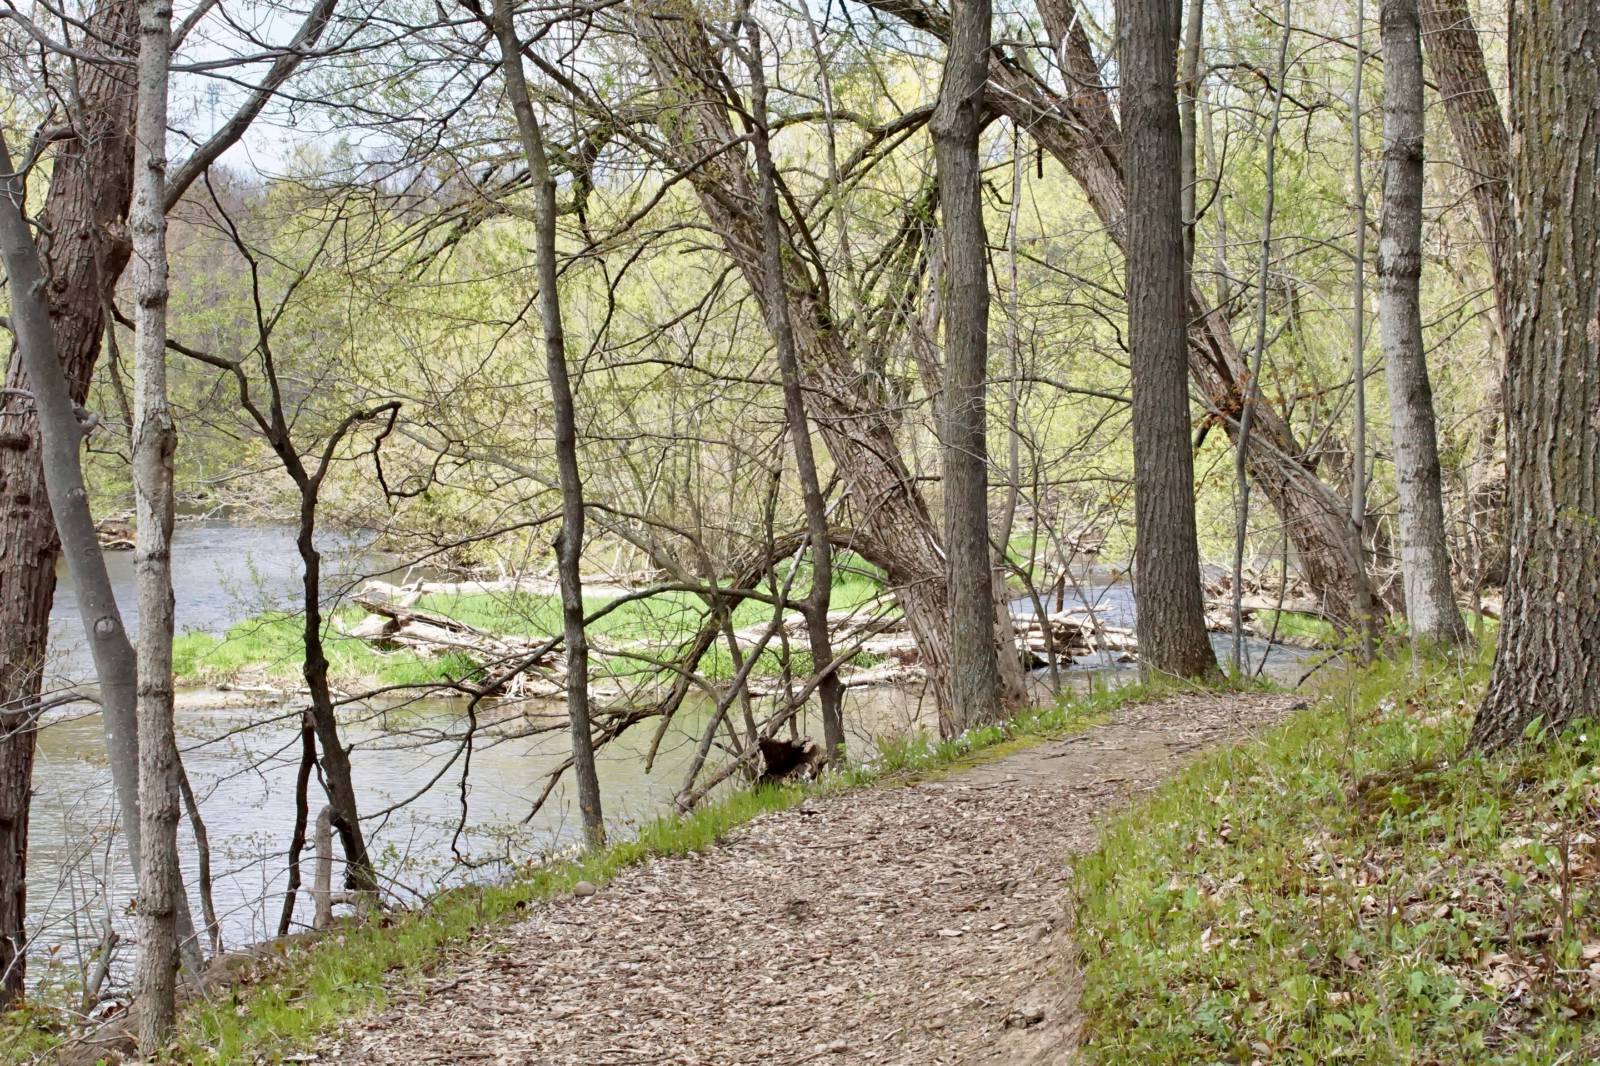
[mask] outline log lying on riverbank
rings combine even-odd
[[[472,680],[473,687],[484,694],[517,697],[553,697],[563,694],[567,668],[565,654],[551,646],[551,641],[536,642],[492,633],[448,617],[397,604],[386,599],[364,593],[354,601],[370,613],[344,634],[371,643],[380,648],[407,649],[430,655],[461,654],[481,666],[483,674]]]

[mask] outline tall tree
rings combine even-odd
[[[135,87],[130,60],[135,51],[138,0],[101,0],[88,14],[76,53],[64,135],[55,141],[48,189],[39,218],[48,283],[39,295],[48,303],[52,344],[73,404],[85,403],[105,328],[104,309],[129,256],[130,244],[120,237],[131,200]],[[25,978],[26,860],[35,732],[60,544],[52,514],[40,504],[49,495],[40,430],[27,397],[31,390],[27,359],[11,359],[0,399],[0,647],[0,1006],[21,992]],[[234,114],[169,177],[166,193],[167,208],[238,139],[315,47],[333,16],[338,0],[317,0],[288,46]],[[113,776],[131,851],[137,848],[135,729],[130,702],[125,729],[110,706],[104,718]],[[186,939],[185,965],[198,965],[197,941]]]
[[[1112,239],[1121,245],[1126,238],[1126,170],[1121,154],[1122,133],[1083,19],[1077,16],[1075,0],[1036,0],[1052,46],[1064,68],[1066,89],[1058,93],[1033,72],[1028,59],[999,47],[991,54],[989,102],[1001,113],[1024,126],[1044,151],[1057,158],[1078,184]],[[1249,475],[1277,510],[1295,544],[1299,566],[1333,618],[1353,626],[1366,577],[1350,553],[1349,504],[1315,473],[1315,458],[1293,432],[1284,413],[1264,397],[1257,397],[1249,459]],[[1226,312],[1210,306],[1200,293],[1192,289],[1189,298],[1189,368],[1197,393],[1214,418],[1237,441],[1241,428],[1239,412],[1252,388],[1249,364],[1238,347]],[[909,0],[866,0],[867,4],[941,40],[949,40],[951,20],[938,8]]]
[[[1402,568],[1408,623],[1415,638],[1446,645],[1460,643],[1467,635],[1452,589],[1433,398],[1424,346],[1420,305],[1424,146],[1422,54],[1417,0],[1383,0],[1380,17],[1384,75],[1384,184],[1378,267],[1380,283],[1379,321],[1390,402],[1393,453],[1397,479]]]
[[[176,836],[179,813],[179,764],[175,738],[172,657],[174,606],[171,571],[176,433],[167,393],[166,357],[168,286],[165,207],[168,83],[172,38],[171,0],[142,0],[140,7],[133,201],[128,224],[133,248],[135,312],[135,390],[132,433],[136,533],[135,563],[140,630],[137,648],[140,819],[143,851],[138,870],[139,954],[137,980],[139,1043],[146,1054],[153,1054],[170,1039],[175,1023],[178,952],[177,908],[183,891]]]
[[[944,478],[946,577],[950,603],[951,717],[956,732],[993,717],[1000,711],[1003,693],[996,648],[988,512],[988,454],[986,438],[986,389],[990,295],[979,154],[993,15],[989,0],[954,0],[944,71],[931,125],[935,150],[944,251],[943,300],[945,366],[940,414]]]
[[[1147,673],[1199,678],[1216,672],[1216,662],[1205,627],[1197,536],[1186,359],[1187,303],[1182,147],[1174,62],[1179,40],[1180,9],[1177,0],[1120,0],[1117,7],[1121,52],[1121,98],[1127,180],[1126,291],[1132,384],[1138,631],[1141,665]]]
[[[761,46],[761,32],[746,3],[743,14],[748,48],[747,63],[751,77],[752,138],[761,206],[765,283],[769,292],[764,302],[774,339],[784,396],[785,415],[806,517],[812,567],[811,584],[804,605],[813,669],[819,676],[817,688],[824,735],[824,747],[829,759],[837,759],[845,743],[842,711],[844,688],[831,664],[834,657],[828,619],[833,575],[832,548],[828,525],[827,508],[812,443],[810,423],[806,412],[782,263],[784,243],[778,198],[776,169],[771,154],[766,77]]]
[[[576,419],[567,363],[558,281],[556,234],[556,185],[548,161],[542,133],[523,72],[522,49],[516,33],[511,0],[494,0],[493,20],[507,92],[513,106],[535,200],[535,253],[539,290],[539,303],[555,429],[556,454],[562,501],[562,523],[556,546],[567,664],[566,695],[570,726],[573,767],[585,837],[591,847],[604,845],[605,833],[591,727],[588,688],[588,645],[585,631],[581,568],[584,533],[584,496],[577,452]]]
[[[1472,744],[1492,748],[1516,741],[1535,718],[1549,729],[1600,713],[1600,500],[1600,193],[1600,9],[1590,0],[1520,0],[1511,7],[1511,121],[1519,149],[1512,162],[1514,253],[1509,262],[1517,307],[1512,315],[1505,382],[1510,566],[1503,623],[1487,693],[1473,724]]]

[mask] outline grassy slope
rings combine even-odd
[[[1091,1061],[1111,1063],[1325,1063],[1592,1062],[1600,1058],[1600,922],[1595,913],[1600,857],[1594,834],[1600,811],[1600,729],[1579,732],[1491,759],[1462,751],[1487,667],[1483,662],[1381,665],[1343,679],[1318,705],[1258,742],[1202,760],[1104,830],[1100,849],[1075,865],[1075,907],[1085,972],[1085,1036]]]
[[[291,683],[299,680],[303,650],[300,616],[270,612],[239,623],[223,637],[189,633],[176,638],[174,649],[174,670],[181,684],[215,684],[249,677],[276,683]],[[324,640],[332,677],[348,686],[364,683],[395,685],[450,681],[470,674],[474,664],[464,655],[429,656],[410,650],[385,651],[361,640],[342,636],[338,629],[352,627],[366,613],[352,605],[335,611]],[[416,604],[419,610],[442,615],[497,634],[537,639],[554,635],[561,630],[560,601],[556,596],[516,594],[427,595]],[[601,644],[645,640],[665,651],[689,639],[705,617],[704,603],[695,594],[671,592],[627,603],[596,621],[589,634]],[[833,588],[834,609],[858,608],[880,594],[880,586],[869,574],[841,573]],[[756,601],[745,601],[733,614],[736,628],[770,620],[771,607]],[[733,671],[726,647],[719,644],[702,662],[702,670],[713,678],[732,677]],[[757,674],[774,675],[782,668],[777,648],[770,648],[756,667]],[[809,673],[809,655],[795,648],[789,656],[792,671]],[[592,613],[612,600],[608,597],[586,597],[586,609]]]

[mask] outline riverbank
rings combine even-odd
[[[466,886],[439,894],[426,908],[388,913],[382,925],[345,922],[315,942],[296,942],[287,950],[258,952],[234,974],[239,982],[211,1001],[192,1005],[186,1013],[179,1061],[250,1062],[302,1050],[348,1015],[385,1003],[391,981],[417,978],[437,966],[444,952],[470,938],[489,935],[540,902],[568,895],[581,880],[601,887],[628,868],[653,858],[696,853],[755,817],[806,801],[850,796],[870,785],[909,782],[1016,751],[1048,737],[1081,732],[1118,708],[1148,693],[1137,685],[1099,690],[1057,706],[1026,713],[1005,724],[976,729],[955,740],[937,743],[923,734],[883,745],[871,761],[812,785],[731,792],[711,801],[686,818],[666,816],[644,824],[635,837],[582,859],[528,867],[508,884]],[[42,1009],[36,1015],[16,1019],[0,1039],[0,1055],[23,1059],[60,1047],[67,1018]]]

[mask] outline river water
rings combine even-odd
[[[513,867],[575,846],[579,833],[573,800],[562,785],[532,818],[529,806],[567,750],[562,729],[514,739],[488,730],[471,745],[469,783],[463,786],[462,704],[437,699],[388,708],[350,709],[343,720],[370,846],[402,902],[459,881],[503,876]],[[285,856],[294,818],[294,784],[299,761],[298,702],[244,704],[223,694],[189,693],[177,712],[180,743],[210,839],[215,899],[225,944],[235,948],[275,935],[286,873]],[[123,911],[134,884],[119,844],[99,717],[82,707],[56,713],[40,731],[30,834],[29,903],[35,941],[33,979],[41,983],[68,983],[80,978],[109,914],[126,939],[119,961],[131,959],[132,922]],[[209,521],[181,523],[176,533],[173,572],[179,630],[219,634],[244,617],[295,602],[300,567],[290,528]],[[601,750],[598,760],[607,819],[613,835],[623,835],[671,805],[709,710],[691,702],[663,736],[650,774],[642,766],[655,729],[648,721]],[[854,750],[870,750],[874,738],[930,724],[930,710],[916,689],[851,688],[845,710]],[[51,687],[92,682],[93,674],[69,581],[64,574],[52,620]],[[1098,585],[1083,592],[1110,625],[1131,625],[1133,604],[1125,585]],[[131,553],[107,553],[108,566],[131,631],[137,632]],[[349,575],[372,559],[353,542],[326,544],[330,572]],[[186,874],[195,882],[199,856],[186,820],[179,837]],[[295,920],[309,923],[312,904],[303,892]],[[1131,667],[1109,662],[1090,666],[1126,676]],[[563,712],[558,705],[539,710],[553,723]]]

